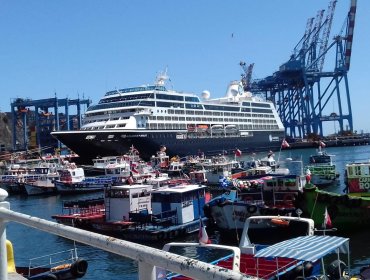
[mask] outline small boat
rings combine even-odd
[[[76,166],[72,164],[68,167],[64,169],[59,171],[60,178],[54,181],[55,189],[58,194],[78,194],[96,192],[103,191],[106,186],[113,184],[113,178],[108,176],[86,177],[85,178],[84,169]]]
[[[230,232],[241,231],[247,218],[251,216],[266,215],[297,216],[295,200],[302,195],[305,180],[303,176],[287,175],[271,175],[267,174],[266,176],[258,176],[254,178],[248,177],[248,179],[233,179],[231,187],[227,184],[222,194],[211,199],[205,206],[205,211],[206,215],[214,224],[218,228],[222,234],[229,234]]]
[[[32,180],[27,180],[25,183],[25,188],[27,195],[49,195],[54,194],[56,193],[56,189],[54,183],[54,181],[59,179],[60,176],[56,169],[52,169],[49,167],[36,167],[35,169],[35,173],[36,177],[38,175],[37,179],[30,181]]]
[[[73,280],[84,277],[83,276],[87,273],[88,263],[85,259],[78,257],[76,248],[30,259],[28,266],[16,266],[14,259],[13,246],[9,240],[7,240],[6,244],[8,259],[8,273],[16,273],[30,280],[43,280],[41,279],[50,280],[54,279]]]
[[[155,186],[152,184],[135,184],[113,185],[105,189],[104,200],[103,204],[99,203],[81,202],[72,202],[64,203],[64,214],[51,216],[58,221],[57,222],[83,228],[133,241],[160,241],[167,240],[182,236],[197,231],[199,220],[208,220],[204,215],[203,208],[206,199],[205,192],[206,186],[175,180],[169,180],[165,185]]]
[[[63,201],[62,206],[62,213],[54,215],[51,217],[56,220],[56,222],[66,225],[84,229],[91,229],[91,223],[96,222],[105,221],[105,209],[104,198],[94,198],[96,199],[79,200]]]
[[[319,189],[313,184],[310,183],[305,185],[303,195],[303,196],[298,197],[296,206],[303,210],[304,215],[311,217],[315,220],[315,224],[322,225],[324,218],[323,214],[326,208],[331,218],[333,226],[341,233],[345,232],[347,233],[352,232],[357,229],[361,229],[370,228],[370,196],[363,195],[363,192],[350,192],[346,194],[340,194]]]
[[[349,263],[350,258],[349,239],[342,237],[323,235],[314,235],[314,223],[312,219],[293,217],[267,216],[249,217],[245,224],[239,247],[214,244],[202,241],[202,235],[199,243],[169,243],[164,246],[163,250],[172,252],[177,247],[188,252],[194,251],[197,256],[208,255],[210,251],[218,252],[219,259],[214,260],[205,260],[209,263],[241,274],[239,275],[253,279],[364,279],[362,278],[352,278]],[[190,278],[174,273],[169,273],[163,269],[156,267],[156,274],[159,279],[185,280]],[[272,220],[283,220],[289,225],[279,226],[275,225]],[[341,259],[340,253],[346,253],[348,266]],[[327,265],[328,261],[336,255],[336,259]],[[269,240],[267,244],[260,241]],[[255,225],[261,225],[257,229]]]
[[[346,164],[345,169],[345,180],[346,188],[344,191],[352,196],[359,196],[363,197],[366,196],[370,196],[370,160],[365,162],[357,162]]]
[[[233,169],[238,168],[240,163],[236,160],[227,158],[228,157],[221,155],[217,155],[219,156],[214,156],[208,159],[203,159],[200,163],[203,167],[206,172],[205,173],[206,179],[208,184],[211,185],[218,185],[220,181],[220,177],[229,177],[233,173]]]
[[[151,193],[151,212],[146,211],[132,212],[129,215],[129,220],[136,223],[131,226],[124,229],[120,234],[122,238],[134,241],[145,242],[160,241],[169,240],[184,236],[188,234],[198,232],[199,228],[199,221],[207,222],[207,218],[204,215],[203,207],[206,202],[206,197],[205,192],[206,186],[197,184],[180,184],[175,185],[153,190]]]
[[[309,161],[309,165],[306,166],[306,173],[311,176],[311,182],[319,188],[325,188],[334,185],[338,183],[339,172],[336,171],[336,166],[333,161],[334,155],[330,155],[323,150],[320,145],[318,151],[317,149],[317,154],[310,156]]]

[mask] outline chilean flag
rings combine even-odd
[[[319,146],[322,148],[326,147],[326,145],[323,141],[319,141]]]
[[[332,226],[332,222],[326,207],[325,206],[324,220],[323,227],[326,228],[331,228]]]
[[[282,145],[281,143],[282,148],[289,148],[290,146],[288,142],[284,139],[283,138]]]
[[[242,155],[242,151],[238,149],[236,149],[235,152],[235,156],[240,157]]]
[[[207,244],[211,244],[211,240],[210,242],[208,235],[206,231],[205,224],[204,226],[203,221],[204,220],[200,219],[200,225],[198,237],[199,239],[199,243],[204,245]]]

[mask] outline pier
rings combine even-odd
[[[138,262],[138,280],[152,280],[159,279],[156,273],[156,266],[164,269],[181,274],[194,279],[236,279],[240,280],[247,279],[257,279],[253,277],[249,277],[238,272],[222,268],[203,262],[164,251],[154,248],[103,235],[67,226],[36,217],[34,217],[10,210],[10,203],[5,201],[8,195],[5,190],[0,189],[0,246],[1,256],[6,256],[6,224],[9,222],[15,222],[30,227],[35,228],[48,234],[53,234],[110,252],[122,256],[129,258]],[[12,273],[12,277],[8,277],[8,269],[7,258],[2,257],[0,263],[0,279],[5,280],[23,279]],[[125,272],[122,271],[123,279]]]

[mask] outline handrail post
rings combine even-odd
[[[138,279],[141,280],[153,280],[157,279],[156,274],[156,270],[154,266],[149,264],[142,261],[139,261],[138,264]]]
[[[6,245],[6,220],[0,218],[0,279],[7,280],[8,280],[8,265],[7,261],[8,259]],[[4,200],[8,197],[8,194],[6,190],[0,188],[0,207],[8,209],[10,209],[10,204]]]

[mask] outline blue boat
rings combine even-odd
[[[164,241],[180,237],[192,233],[198,232],[200,219],[205,223],[207,219],[204,215],[203,208],[206,202],[206,196],[205,194],[206,186],[195,184],[178,184],[178,185],[161,188],[152,191],[152,205],[151,213],[147,211],[132,212],[129,214],[130,220],[136,224],[121,231],[121,236],[125,239],[144,242],[151,241]]]

